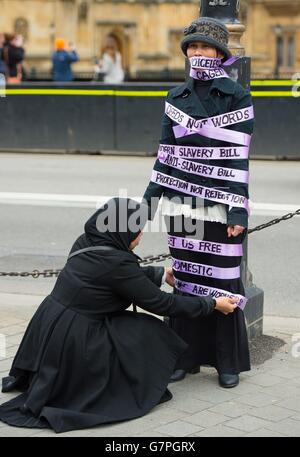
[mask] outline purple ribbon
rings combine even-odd
[[[208,176],[215,179],[219,179],[229,181],[248,183],[249,179],[249,172],[244,170],[238,170],[234,169],[203,164],[195,162],[188,160],[180,159],[164,153],[160,153],[158,157],[159,161],[173,168],[178,169],[191,174],[201,176]]]
[[[172,258],[173,265],[172,266],[173,270],[184,273],[200,276],[219,279],[236,279],[240,277],[240,267],[224,268],[215,267],[210,265],[201,264],[177,259],[176,258]]]
[[[222,66],[222,59],[220,58],[214,58],[198,56],[199,57],[196,56],[189,58],[189,60],[191,68],[197,69],[208,70],[213,70],[218,68]]]
[[[190,76],[195,79],[202,80],[204,81],[219,78],[227,78],[229,77],[225,70],[221,67],[232,65],[235,61],[239,59],[239,57],[233,56],[226,61],[222,63],[222,59],[218,58],[198,57],[192,57],[189,59],[190,63]]]
[[[195,56],[190,58],[189,59],[191,68],[199,69],[210,70],[216,69],[220,67],[233,65],[232,64],[236,61],[240,59],[240,57],[238,56],[232,56],[224,62],[223,63],[221,58],[200,57]]]
[[[173,126],[173,130],[175,138],[181,138],[185,136],[188,136],[196,134],[213,139],[246,146],[249,146],[251,141],[251,136],[245,133],[217,128],[207,126],[200,131],[196,131],[192,129],[188,129],[185,127],[180,126],[182,125]]]
[[[170,176],[153,170],[151,177],[151,181],[162,186],[170,188],[186,194],[205,199],[228,205],[234,207],[239,207],[247,209],[249,214],[249,203],[246,197],[228,192],[223,191],[198,185],[176,178]]]
[[[236,147],[203,147],[187,146],[183,146],[164,144],[159,144],[158,155],[161,153],[168,154],[176,157],[188,159],[215,160],[247,159],[249,152],[249,147],[240,146]]]
[[[223,61],[222,66],[229,66],[236,62],[236,61],[240,59],[240,56],[232,56],[224,62]]]
[[[214,288],[193,283],[181,281],[175,278],[175,288],[181,291],[192,295],[203,296],[212,296],[213,298],[217,298],[223,296],[233,298],[238,298],[239,302],[238,301],[237,305],[242,311],[244,309],[247,303],[247,298],[239,294],[235,294],[222,289]]]
[[[194,79],[203,80],[201,81],[206,81],[219,78],[229,78],[228,74],[226,72],[223,68],[219,68],[214,70],[197,70],[191,67],[190,72],[190,76]]]
[[[168,235],[168,246],[176,249],[180,249],[199,252],[223,256],[243,256],[243,248],[242,244],[228,244],[213,242],[202,240],[198,240],[191,238],[178,237],[174,236]]]
[[[178,124],[177,126],[173,127],[174,135],[177,138],[193,134],[198,134],[210,138],[246,146],[249,146],[252,136],[241,132],[224,129],[224,127],[252,119],[254,116],[253,106],[252,105],[248,107],[205,119],[197,120],[186,114],[182,111],[167,102],[165,103],[165,112],[169,118]]]

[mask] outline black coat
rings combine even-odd
[[[130,252],[113,249],[109,251],[86,252],[69,259],[58,278],[52,293],[43,301],[29,324],[14,360],[8,378],[3,379],[3,392],[15,389],[23,391],[21,395],[0,406],[0,419],[12,425],[27,427],[52,427],[57,433],[142,416],[162,400],[170,399],[171,395],[166,389],[177,360],[186,347],[185,343],[159,319],[148,314],[126,311],[132,302],[149,312],[161,315],[189,317],[194,318],[213,312],[214,302],[212,298],[186,297],[165,293],[159,289],[163,270],[155,267],[140,268],[136,257]],[[75,242],[71,252],[92,245],[85,234]]]
[[[252,102],[250,93],[239,84],[227,78],[214,79],[206,97],[200,101],[194,87],[195,79],[189,78],[187,82],[169,91],[167,101],[177,108],[195,119],[202,119],[210,117],[251,106]],[[154,170],[182,180],[207,187],[220,189],[249,198],[248,189],[248,184],[222,180],[188,174],[162,163],[157,159],[154,165]],[[172,127],[177,124],[164,114],[162,122],[162,128],[160,144],[202,147],[234,147],[239,146],[195,134],[175,139]],[[150,206],[151,198],[165,196],[170,199],[178,196],[181,200],[188,195],[172,189],[162,187],[156,183],[150,182],[144,194],[144,198]],[[230,160],[193,160],[198,163],[244,170],[248,170],[248,159],[236,159]],[[228,224],[248,226],[248,215],[246,209],[234,207],[228,211]],[[226,127],[231,130],[252,134],[253,130],[253,119]],[[204,206],[216,205],[215,201],[204,199]],[[196,205],[196,197],[192,197],[194,208]]]
[[[1,59],[5,62],[8,69],[9,77],[13,77],[17,76],[17,64],[21,63],[24,60],[25,52],[24,48],[20,47],[17,47],[10,44],[6,44],[1,51],[0,59]]]

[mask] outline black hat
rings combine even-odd
[[[184,54],[187,55],[187,49],[189,44],[195,42],[199,41],[204,42],[210,44],[215,47],[221,52],[225,55],[226,60],[231,57],[231,53],[228,48],[229,32],[225,25],[220,21],[216,19],[208,17],[201,17],[196,20],[192,22],[190,26],[186,27],[183,32],[185,36],[181,43],[181,48]]]

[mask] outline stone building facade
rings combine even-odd
[[[300,71],[300,0],[249,0],[245,2],[246,8],[242,8],[242,19],[246,26],[246,30],[242,42],[245,46],[247,55],[252,56],[252,71],[253,77],[274,77],[289,78]]]
[[[77,74],[92,74],[95,61],[100,55],[105,36],[112,32],[117,38],[122,54],[124,66],[128,75],[134,78],[156,77],[175,78],[183,74],[184,61],[179,45],[184,27],[199,15],[199,0],[19,0],[0,0],[0,32],[17,32],[24,35],[26,51],[26,68],[29,75],[34,72],[49,72],[51,65],[51,55],[55,38],[59,36],[76,43],[81,60],[73,66]],[[300,70],[300,0],[241,0],[241,20],[246,24],[246,31],[241,41],[246,49],[246,54],[252,56],[252,72],[255,77],[289,76]]]

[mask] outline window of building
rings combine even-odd
[[[277,36],[277,66],[280,67],[284,65],[284,41],[282,36]]]
[[[16,19],[14,25],[14,32],[23,36],[24,40],[27,41],[28,39],[28,31],[29,27],[27,19],[22,17],[20,17]]]
[[[184,57],[182,53],[180,45],[182,38],[182,30],[171,29],[169,32],[169,46],[170,64],[171,68],[182,69],[184,66]]]
[[[275,25],[274,29],[276,36],[276,64],[277,72],[283,67],[293,68],[295,65],[295,36],[294,32],[289,28],[284,28],[279,25]]]
[[[288,36],[288,67],[294,67],[295,61],[295,41],[294,36],[290,36],[289,38]]]

